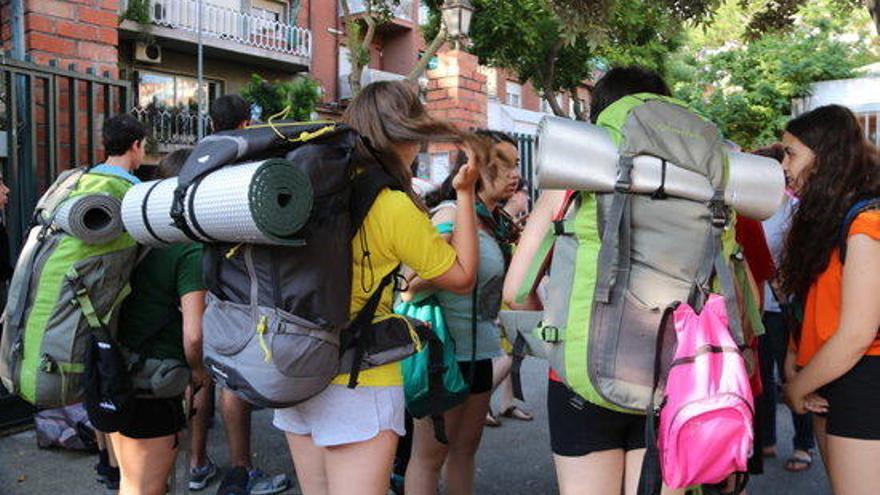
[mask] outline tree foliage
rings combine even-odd
[[[241,92],[242,97],[251,104],[261,108],[261,119],[267,119],[288,109],[286,117],[301,121],[309,120],[316,107],[321,100],[320,87],[316,81],[307,77],[298,77],[294,80],[274,83],[268,81],[256,74],[252,74],[250,82],[245,86]]]
[[[876,49],[867,30],[870,22],[864,10],[849,11],[834,4],[835,0],[812,0],[802,7],[792,25],[785,31],[772,31],[752,40],[751,25],[741,21],[749,16],[741,7],[728,5],[720,10],[714,24],[705,32],[692,32],[687,46],[671,60],[669,73],[676,95],[720,125],[727,137],[747,148],[755,148],[775,141],[789,116],[793,99],[807,96],[814,82],[854,77],[857,67],[877,60]],[[717,28],[721,33],[710,33]]]

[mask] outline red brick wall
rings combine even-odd
[[[427,107],[433,116],[448,120],[463,128],[484,128],[487,122],[487,96],[485,92],[485,76],[479,71],[477,58],[465,52],[454,50],[440,53],[438,68],[427,73],[429,79],[427,97]]]
[[[84,72],[88,68],[94,68],[99,75],[109,71],[112,77],[118,77],[118,0],[25,0],[25,35],[28,54],[39,64],[48,64],[49,60],[58,60],[60,66],[66,68],[71,64],[76,64],[79,70]]]

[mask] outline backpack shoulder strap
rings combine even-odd
[[[841,263],[845,263],[848,235],[852,224],[861,212],[880,209],[880,197],[875,197],[862,200],[854,204],[848,211],[841,226],[839,237],[839,254]]]
[[[350,209],[351,217],[352,237],[357,233],[364,221],[370,209],[381,191],[385,189],[402,190],[403,188],[396,179],[391,176],[377,163],[373,162],[368,165],[365,170],[355,177],[352,181],[352,191]]]

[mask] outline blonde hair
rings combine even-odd
[[[396,179],[416,204],[421,206],[421,201],[412,188],[412,172],[408,163],[403,163],[393,147],[398,143],[423,143],[429,141],[447,141],[458,142],[464,139],[462,132],[451,124],[434,118],[429,115],[414,89],[408,84],[401,81],[382,81],[373,83],[363,88],[350,104],[343,115],[342,121],[350,126],[365,138],[370,149],[364,149],[361,144],[358,151],[366,156],[374,154],[386,172]]]

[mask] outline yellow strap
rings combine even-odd
[[[265,340],[264,335],[268,328],[268,319],[266,315],[262,315],[256,329],[258,336],[259,344],[261,349],[264,354],[264,361],[268,363],[272,361],[272,354]]]
[[[374,324],[393,318],[401,319],[407,327],[410,334],[410,337],[414,344],[415,352],[420,352],[423,348],[423,344],[417,332],[409,319],[402,315],[392,313],[387,315],[381,316],[374,319]]]
[[[239,243],[228,250],[225,256],[226,259],[230,259],[234,257],[243,245],[243,243]]]

